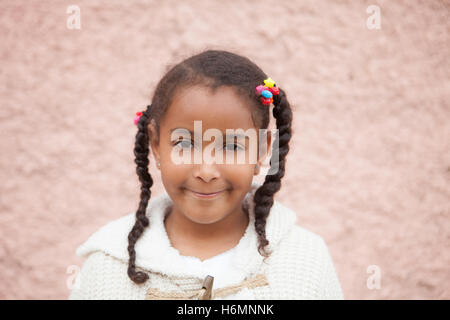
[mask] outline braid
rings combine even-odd
[[[136,136],[134,151],[135,157],[135,162],[137,166],[136,171],[137,174],[141,183],[140,203],[137,211],[136,212],[136,220],[134,225],[128,236],[128,248],[129,256],[128,275],[132,281],[138,284],[145,282],[150,277],[145,273],[140,271],[136,272],[135,260],[136,260],[135,244],[143,232],[145,227],[149,226],[149,221],[146,215],[146,210],[151,194],[150,188],[153,184],[153,180],[148,170],[149,139],[147,126],[150,115],[151,105],[149,105],[139,120],[137,125],[138,129]]]
[[[285,93],[281,88],[279,94],[274,97],[274,102],[273,115],[276,120],[276,125],[279,132],[278,143],[279,153],[278,151],[279,162],[278,171],[274,174],[270,175],[266,175],[264,184],[256,190],[254,197],[255,207],[255,228],[258,235],[259,244],[258,247],[260,254],[267,258],[268,254],[265,247],[270,243],[266,238],[265,227],[267,218],[274,201],[273,197],[276,192],[278,192],[281,186],[281,179],[285,173],[285,159],[289,149],[289,142],[291,138],[292,111]],[[277,157],[277,153],[272,152],[270,163],[271,167],[273,162],[278,161]],[[265,253],[260,253],[262,249]]]

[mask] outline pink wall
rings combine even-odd
[[[0,3],[1,105],[0,168],[0,299],[66,299],[68,295],[69,266],[82,266],[83,260],[75,256],[75,249],[103,224],[136,210],[139,197],[133,157],[135,127],[132,122],[134,113],[149,103],[153,89],[167,65],[206,48],[226,49],[249,56],[286,90],[295,109],[294,134],[283,186],[275,199],[297,211],[299,224],[323,236],[329,247],[347,299],[450,299],[450,261],[450,1],[291,1],[196,1],[4,1]],[[371,30],[366,27],[367,7],[373,3],[381,8],[381,29]],[[81,30],[68,30],[66,9],[72,3],[81,8]],[[380,289],[369,289],[367,268],[374,264],[381,273]],[[158,179],[152,193],[157,196],[163,191],[159,175],[152,162],[151,173]]]

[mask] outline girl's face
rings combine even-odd
[[[270,134],[267,135],[267,148],[260,158],[255,151],[256,158],[254,162],[249,159],[252,148],[250,138],[226,140],[226,129],[254,130],[258,139],[258,130],[253,123],[249,106],[235,92],[231,87],[219,87],[214,94],[207,87],[197,86],[179,90],[174,97],[165,116],[161,119],[160,128],[160,141],[158,141],[154,125],[149,124],[149,132],[152,150],[156,161],[160,161],[160,166],[162,181],[167,192],[174,203],[174,209],[192,222],[200,224],[210,224],[220,221],[234,213],[241,212],[241,202],[251,187],[253,176],[258,174],[261,163],[270,149]],[[209,129],[216,129],[222,136],[222,141],[219,146],[220,138],[216,141],[215,137],[207,138],[203,133]],[[177,159],[182,159],[182,154],[187,155],[189,159],[188,163],[180,163]],[[245,152],[245,161],[237,161],[237,157]],[[231,163],[227,163],[226,158],[234,155],[235,159]],[[197,137],[194,135],[194,121],[197,121],[196,130]],[[217,193],[216,195],[207,197],[198,194],[206,194]],[[193,156],[196,152],[201,155],[198,159]],[[222,161],[220,161],[218,152],[222,152]],[[198,123],[202,123],[199,131]]]

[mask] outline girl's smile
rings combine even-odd
[[[201,193],[186,189],[186,190],[190,195],[194,195],[197,198],[203,200],[212,200],[222,195],[226,192],[226,190],[222,190],[217,192],[205,193]]]

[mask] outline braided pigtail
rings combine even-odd
[[[278,164],[278,169],[276,173],[271,175],[266,175],[263,185],[257,189],[254,196],[255,208],[255,227],[259,241],[258,250],[260,254],[267,258],[268,254],[265,247],[270,243],[266,238],[265,226],[267,218],[274,201],[274,194],[279,191],[281,184],[281,180],[285,173],[285,159],[289,149],[289,142],[291,138],[292,111],[284,91],[279,88],[279,94],[273,97],[274,108],[273,109],[273,115],[276,120],[276,124],[279,134],[277,138],[278,140],[278,152],[272,152],[270,163],[271,167],[276,161]],[[275,146],[277,145],[275,141]]]
[[[136,221],[128,236],[128,248],[129,256],[128,275],[131,280],[138,284],[144,283],[149,277],[146,273],[140,271],[136,271],[135,261],[136,259],[135,244],[143,232],[145,227],[149,226],[149,221],[146,215],[146,210],[151,194],[150,188],[153,184],[153,179],[149,173],[148,166],[149,162],[148,158],[149,152],[149,139],[147,127],[150,118],[151,105],[149,105],[146,111],[142,113],[142,115],[137,123],[138,130],[136,137],[134,150],[136,167],[136,172],[141,183],[140,203],[137,211],[136,212]]]

